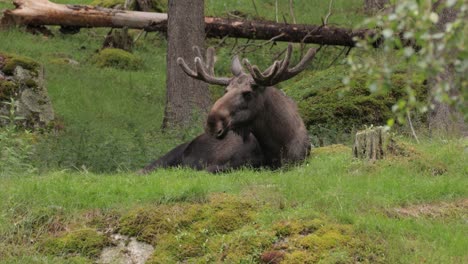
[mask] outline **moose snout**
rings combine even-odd
[[[222,139],[227,133],[229,129],[228,128],[228,121],[226,116],[218,113],[210,113],[207,120],[207,124],[205,129],[207,133],[219,139]]]

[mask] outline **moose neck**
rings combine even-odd
[[[301,161],[307,156],[310,150],[310,143],[305,125],[298,113],[297,108],[294,102],[280,91],[273,87],[267,87],[262,94],[263,98],[263,108],[258,115],[252,127],[252,132],[256,137],[265,153],[267,158],[271,163],[281,165],[283,162],[290,163]]]

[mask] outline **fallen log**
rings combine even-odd
[[[167,14],[163,13],[129,11],[110,9],[85,5],[65,5],[53,3],[46,0],[14,0],[16,9],[4,11],[4,15],[1,22],[2,25],[25,25],[34,27],[48,25],[57,25],[65,27],[82,27],[86,28],[93,27],[129,28],[163,32],[167,32]],[[333,45],[353,47],[355,43],[354,38],[362,38],[375,33],[370,29],[355,30],[324,25],[320,26],[313,25],[277,23],[268,21],[260,21],[238,20],[210,17],[205,17],[205,30],[207,37],[216,38],[228,37],[293,42],[311,43],[325,45]]]

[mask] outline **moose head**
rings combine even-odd
[[[292,160],[302,159],[307,155],[310,145],[305,127],[297,111],[296,105],[287,97],[273,86],[295,76],[305,69],[308,62],[312,60],[317,51],[311,47],[296,66],[289,68],[292,55],[292,44],[288,44],[284,59],[276,61],[264,71],[253,65],[246,59],[242,61],[247,71],[243,68],[238,56],[234,56],[231,66],[232,77],[215,77],[214,72],[215,55],[213,48],[208,48],[204,60],[198,47],[193,48],[196,56],[194,60],[195,70],[191,69],[183,59],[179,57],[177,62],[188,76],[212,84],[225,86],[225,94],[215,102],[207,118],[206,132],[222,140],[230,129],[245,137],[251,133],[255,136],[264,150],[272,153],[272,159],[278,160],[285,159],[289,160],[293,156]]]

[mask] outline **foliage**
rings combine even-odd
[[[403,70],[408,77],[405,80],[404,88],[407,96],[398,100],[392,107],[397,119],[401,124],[405,121],[407,113],[416,110],[422,113],[428,111],[428,102],[433,100],[444,103],[453,104],[460,106],[464,105],[464,96],[454,94],[452,90],[465,91],[468,86],[463,76],[468,69],[468,57],[466,51],[466,42],[468,6],[464,0],[445,0],[437,10],[433,10],[433,1],[429,0],[418,1],[414,0],[397,1],[391,12],[385,15],[378,15],[363,22],[362,27],[371,28],[376,28],[376,34],[368,39],[360,41],[357,45],[361,50],[367,51],[373,49],[372,44],[381,36],[381,49],[384,59],[380,60],[373,56],[367,56],[359,58],[356,54],[348,57],[347,61],[351,69],[349,76],[342,81],[350,88],[361,73],[365,72],[370,80],[368,84],[369,90],[373,92],[387,90],[394,85],[392,77],[395,72]],[[455,21],[446,23],[442,29],[437,29],[439,18],[438,13],[443,8],[453,8],[459,11]],[[430,82],[433,87],[429,92],[429,100],[419,100],[415,87],[420,84],[421,78]],[[442,78],[446,71],[455,71],[455,80],[451,80]],[[403,63],[403,69],[401,63],[393,63],[392,56]],[[392,125],[395,119],[390,119],[388,124]]]
[[[107,48],[102,50],[97,54],[93,58],[93,62],[96,66],[101,67],[109,67],[121,69],[132,70],[138,70],[142,68],[142,61],[140,58],[133,54],[124,50],[112,48]]]

